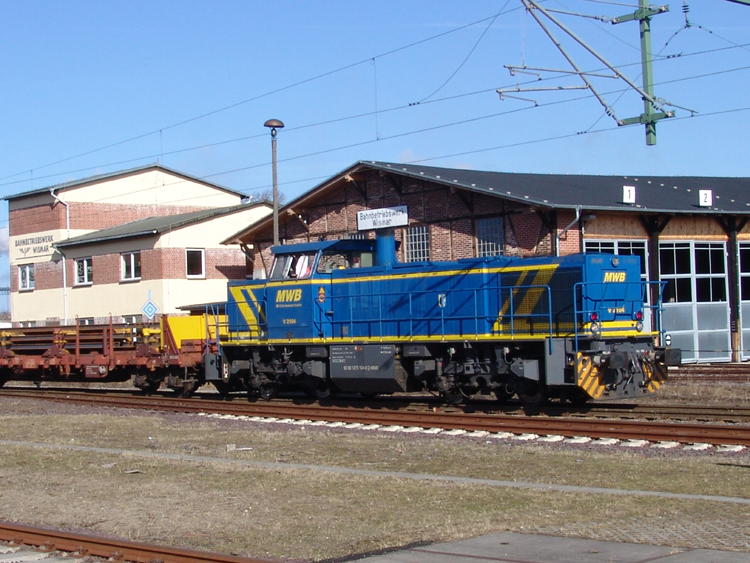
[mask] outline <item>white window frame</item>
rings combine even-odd
[[[141,255],[140,251],[121,253],[121,281],[137,281],[141,279]],[[127,274],[128,267],[131,273],[129,277]],[[137,275],[135,275],[137,271]]]
[[[417,225],[405,228],[405,238],[406,242],[405,257],[406,262],[430,261],[430,230],[429,225]]]
[[[93,266],[92,257],[83,257],[75,260],[75,286],[85,286],[93,284]],[[83,264],[83,281],[79,274],[80,264]]]
[[[23,265],[19,265],[19,291],[32,291],[35,289],[34,272],[34,264],[25,264]]]
[[[186,275],[188,279],[206,279],[205,254],[205,249],[190,248],[186,250]],[[190,252],[199,252],[201,257],[201,274],[189,274],[189,268],[190,262],[188,258]]]

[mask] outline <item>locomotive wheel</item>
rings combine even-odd
[[[258,389],[258,393],[261,398],[267,401],[269,401],[273,398],[278,394],[278,386],[271,384],[265,384]]]
[[[508,391],[504,388],[501,388],[493,390],[493,394],[495,395],[496,401],[500,404],[505,404],[509,399],[513,397],[514,393]]]
[[[547,392],[543,385],[537,382],[530,382],[525,385],[524,391],[519,390],[517,393],[518,398],[525,407],[538,407],[543,405],[547,402],[548,398]]]
[[[460,389],[452,389],[450,390],[441,392],[442,396],[449,405],[457,406],[462,404],[466,402],[468,398]]]
[[[322,382],[313,389],[313,393],[316,399],[321,400],[328,400],[334,397],[335,393],[334,389],[330,382]]]
[[[575,389],[568,397],[568,399],[573,406],[580,407],[584,406],[591,398],[584,390],[580,389]]]

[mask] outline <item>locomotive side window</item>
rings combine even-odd
[[[324,252],[319,263],[317,271],[320,273],[330,273],[334,270],[339,270],[346,269],[350,266],[348,258],[343,252]]]
[[[330,273],[335,270],[340,270],[352,268],[369,267],[374,266],[374,253],[367,251],[330,251],[323,253],[317,268],[317,273]]]

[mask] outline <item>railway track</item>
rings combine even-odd
[[[717,406],[694,404],[677,405],[620,403],[592,403],[579,407],[566,404],[552,404],[536,408],[525,407],[519,403],[499,404],[493,400],[480,400],[458,407],[446,405],[440,398],[399,396],[365,400],[357,398],[350,400],[333,400],[323,403],[326,407],[389,410],[426,411],[464,414],[468,413],[499,414],[522,416],[583,417],[719,422],[750,424],[750,405]],[[77,401],[82,403],[97,404],[130,408],[152,408],[163,400],[166,408],[195,405],[199,410],[232,413],[236,410],[239,414],[255,416],[254,408],[260,409],[269,404],[280,405],[318,406],[319,402],[303,398],[276,398],[270,404],[261,401],[247,403],[241,394],[224,398],[212,393],[199,394],[187,400],[164,394],[143,395],[131,390],[96,390],[62,389],[33,390],[29,388],[6,388],[0,390],[0,396],[9,395],[28,398]]]
[[[375,425],[392,427],[474,431],[499,434],[540,435],[569,437],[610,438],[620,440],[643,440],[651,442],[672,442],[684,444],[738,445],[750,447],[750,424],[737,424],[694,422],[670,422],[638,419],[547,416],[524,416],[457,411],[449,412],[439,408],[414,410],[333,406],[314,404],[298,404],[291,402],[248,403],[243,400],[229,401],[197,399],[181,399],[172,397],[99,394],[75,392],[23,391],[4,389],[1,394],[8,395],[125,408],[136,408],[189,413],[210,413],[278,421],[319,421],[358,425]]]
[[[250,558],[206,552],[114,539],[79,533],[67,532],[0,521],[0,540],[7,542],[14,546],[31,546],[42,549],[47,552],[63,552],[67,555],[74,555],[68,560],[75,561],[77,556],[80,561],[87,556],[99,557],[112,561],[140,563],[270,563],[271,559]],[[29,557],[29,552],[15,553],[12,560],[18,562],[39,560]],[[9,556],[0,556],[3,561],[10,561]]]

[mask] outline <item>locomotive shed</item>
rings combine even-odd
[[[613,451],[588,445],[504,443],[454,436],[377,434],[316,427],[305,428],[181,415],[71,406],[57,403],[2,398],[4,438],[0,474],[3,478],[3,518],[149,542],[244,555],[324,559],[470,537],[501,531],[689,548],[750,551],[746,520],[750,513],[748,455],[644,448]],[[601,486],[619,494],[601,494]]]

